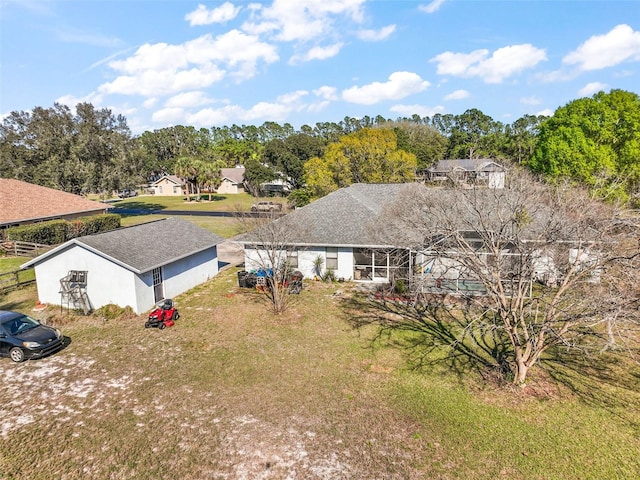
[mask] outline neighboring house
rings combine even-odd
[[[411,195],[412,189],[425,188],[421,183],[406,184],[355,184],[331,193],[277,220],[277,228],[265,230],[278,233],[283,238],[271,239],[268,233],[261,237],[260,231],[240,237],[237,241],[245,246],[245,270],[250,271],[262,266],[259,258],[261,251],[256,249],[270,241],[286,246],[286,259],[292,268],[300,271],[308,278],[313,278],[316,273],[315,265],[318,258],[322,260],[323,271],[332,270],[338,278],[372,282],[388,282],[396,265],[394,256],[398,250],[398,246],[410,244],[414,239],[404,238],[402,231],[391,241],[381,240],[382,236],[373,224],[386,207],[404,195]]]
[[[242,193],[245,191],[244,186],[244,174],[245,170],[244,166],[239,166],[234,168],[221,168],[221,174],[222,180],[220,186],[217,188],[216,193],[221,194],[233,194]]]
[[[57,219],[71,220],[80,217],[106,213],[110,205],[90,200],[78,195],[13,179],[0,178],[0,229],[16,226]]]
[[[448,180],[458,183],[465,184],[484,184],[490,188],[504,188],[507,169],[503,166],[490,159],[452,159],[450,160],[440,160],[433,166],[424,171],[422,175],[424,180],[430,182],[442,182]]]
[[[39,300],[43,303],[56,304],[70,308],[85,308],[85,303],[93,310],[108,304],[130,307],[139,314],[149,309],[160,300],[173,297],[217,275],[218,271],[217,247],[224,239],[185,220],[174,217],[73,239],[22,265],[22,269],[34,266]],[[75,291],[67,290],[75,287]]]
[[[186,185],[180,178],[174,175],[164,175],[149,185],[149,190],[153,192],[154,195],[163,196],[178,196],[185,195]]]
[[[263,193],[267,195],[282,195],[290,193],[291,189],[290,183],[282,179],[276,179],[269,182],[261,183],[260,187]]]

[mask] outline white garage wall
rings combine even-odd
[[[70,247],[48,258],[44,261],[35,265],[36,280],[39,302],[53,304],[61,304],[60,279],[66,276],[70,270],[76,270],[87,271],[87,292],[92,308],[96,309],[111,303],[121,306],[130,306],[139,313],[136,309],[137,304],[135,296],[134,280],[135,274],[97,255],[78,245],[71,245]]]

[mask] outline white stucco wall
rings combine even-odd
[[[311,279],[316,275],[314,267],[315,260],[319,254],[323,259],[323,274],[326,270],[326,249],[323,245],[322,247],[308,247],[298,249],[298,265],[297,270],[301,271],[305,277]],[[353,249],[349,247],[338,247],[338,269],[334,271],[336,277],[348,280],[352,280],[354,263],[353,258]],[[266,254],[263,250],[261,257],[256,250],[245,247],[244,251],[245,255],[245,271],[257,270],[261,267],[265,267],[268,265],[263,265],[260,258],[267,258]]]
[[[217,190],[217,193],[222,194],[235,194],[239,193],[244,190],[240,189],[237,184],[225,178],[221,183]]]
[[[154,191],[155,195],[162,196],[179,196],[183,195],[183,188],[175,183],[166,179],[162,179],[155,184],[151,187]]]
[[[170,298],[174,297],[216,276],[218,271],[217,247],[212,248],[176,262],[166,265],[163,269],[164,289],[165,297]]]
[[[78,245],[73,245],[35,265],[36,280],[39,302],[59,305],[61,301],[60,286],[60,279],[66,276],[70,270],[76,270],[87,271],[87,293],[93,309],[112,303],[121,306],[131,306],[135,311],[136,303],[135,274],[101,257]]]

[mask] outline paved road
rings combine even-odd
[[[155,214],[162,215],[171,215],[202,216],[225,217],[236,217],[240,216],[247,217],[268,217],[272,216],[277,217],[285,215],[285,213],[254,212],[239,212],[217,211],[176,210],[170,210],[160,209],[156,210],[140,209],[112,208],[109,212],[127,215],[151,215]]]

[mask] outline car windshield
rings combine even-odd
[[[3,323],[4,329],[11,335],[16,335],[20,334],[37,327],[40,323],[38,321],[29,317],[25,315],[25,316],[20,317],[9,320]]]

